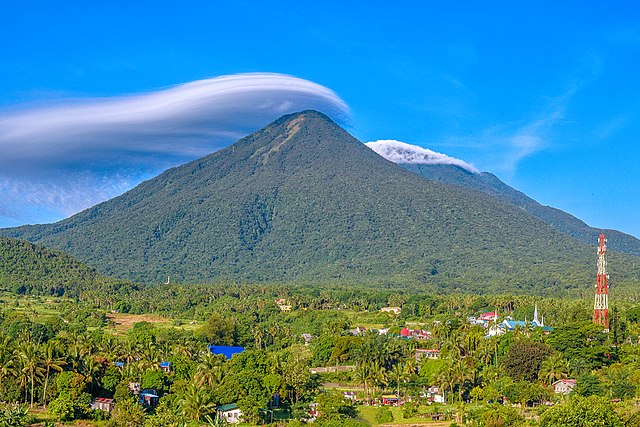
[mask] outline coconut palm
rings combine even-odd
[[[59,353],[59,342],[52,340],[46,343],[42,348],[42,365],[45,371],[45,378],[43,388],[43,399],[45,407],[47,403],[47,391],[49,378],[51,370],[61,372],[66,362],[61,357]]]
[[[21,362],[21,372],[26,380],[30,383],[30,387],[31,391],[30,396],[30,407],[33,407],[34,399],[34,393],[36,377],[38,377],[45,371],[41,366],[42,358],[38,346],[35,344],[30,342],[22,343],[18,351],[18,355]],[[24,381],[25,386],[27,381]]]
[[[3,380],[9,376],[15,375],[15,364],[14,357],[15,351],[9,338],[5,336],[0,340],[0,395],[3,391]]]
[[[569,363],[558,353],[554,353],[542,362],[540,372],[539,370],[538,376],[545,384],[549,385],[561,379],[567,378],[569,370]]]
[[[179,401],[182,408],[182,412],[184,416],[192,420],[201,420],[207,415],[211,414],[215,409],[215,405],[212,400],[211,395],[201,388],[194,384],[190,384],[185,390],[182,399]]]

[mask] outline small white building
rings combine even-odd
[[[228,404],[217,407],[218,416],[225,421],[230,424],[236,424],[241,422],[242,418],[242,412],[237,406],[237,404],[233,403],[232,404]]]
[[[431,359],[439,359],[440,357],[440,350],[436,349],[416,349],[415,356],[416,361],[419,362],[424,358]]]
[[[399,307],[393,306],[395,307],[384,307],[379,311],[391,314],[397,315],[401,314],[402,309]]]
[[[552,384],[554,388],[554,392],[557,394],[567,394],[571,392],[575,386],[577,381],[573,379],[562,379],[564,380],[559,380]]]

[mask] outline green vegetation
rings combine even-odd
[[[48,249],[28,242],[0,237],[0,288],[9,289],[19,294],[57,295],[78,296],[83,290],[99,288],[105,292],[117,293],[135,288],[133,284],[120,280],[114,280],[100,274],[94,269],[79,262],[63,252]]]
[[[591,246],[595,245],[601,232],[605,232],[607,236],[609,249],[630,254],[640,256],[640,240],[630,235],[614,230],[603,230],[590,227],[579,219],[565,212],[555,208],[542,205],[524,194],[507,185],[494,175],[486,172],[479,174],[475,174],[457,166],[447,165],[401,164],[402,167],[427,179],[454,185],[491,195],[520,208],[561,232],[581,242]]]
[[[511,296],[434,295],[418,292],[353,288],[328,291],[315,288],[287,288],[279,286],[225,285],[165,285],[150,289],[129,289],[116,304],[98,299],[99,290],[83,290],[77,298],[20,295],[6,292],[0,294],[3,309],[0,318],[0,400],[40,409],[32,418],[66,421],[81,419],[96,425],[123,426],[216,425],[216,406],[235,403],[242,411],[245,423],[300,426],[309,417],[310,403],[318,404],[317,426],[415,425],[438,420],[433,426],[453,424],[475,426],[551,426],[632,425],[640,415],[634,403],[640,395],[640,366],[636,296],[618,298],[612,313],[612,331],[608,334],[590,323],[590,300]],[[467,316],[496,308],[505,316],[531,315],[536,304],[554,330],[549,336],[534,328],[519,329],[500,336],[486,338],[484,328],[467,323]],[[149,317],[112,335],[112,306]],[[129,387],[132,382],[161,396],[156,407],[144,407]],[[243,346],[246,350],[229,360],[206,352],[207,344]],[[578,379],[573,392],[569,396],[556,395],[550,385],[564,378]],[[115,398],[116,406],[111,413],[91,410],[88,405],[96,397]],[[399,331],[407,325],[431,331],[426,340],[400,338]],[[354,337],[349,331],[366,323],[390,330],[385,337],[373,329]],[[440,359],[415,359],[416,348],[440,349]],[[400,396],[401,406],[371,406],[367,402],[379,402],[384,395]],[[443,391],[446,404],[432,403],[427,391],[433,385]],[[351,370],[315,374],[310,368],[338,366],[354,366]],[[380,312],[380,308],[391,305],[403,307],[399,316]],[[198,323],[186,330],[170,319],[178,317]],[[354,391],[358,402],[345,399],[341,391]],[[170,361],[171,373],[160,370],[159,362]],[[303,333],[312,335],[310,345],[304,345]],[[291,311],[282,311],[275,302],[291,307]],[[25,409],[9,407],[7,414]]]
[[[310,111],[283,117],[267,127],[214,154],[167,171],[120,196],[58,223],[1,230],[2,235],[25,239],[67,251],[106,274],[146,283],[162,284],[169,275],[175,281],[190,283],[230,280],[258,283],[345,285],[357,284],[385,288],[404,286],[435,292],[511,292],[551,295],[570,294],[592,282],[595,273],[593,245],[580,244],[514,205],[479,192],[422,178],[378,156],[323,115]],[[640,282],[640,257],[612,253],[609,259],[612,283],[619,288],[634,289]]]

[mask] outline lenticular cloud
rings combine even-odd
[[[473,173],[480,173],[480,171],[468,163],[462,160],[418,146],[394,140],[379,140],[364,144],[383,157],[392,162],[399,164],[415,164],[438,165],[454,165],[460,167]]]
[[[331,90],[313,82],[287,75],[266,73],[247,73],[196,81],[153,92],[103,99],[70,100],[66,103],[9,113],[0,113],[0,186],[4,194],[0,206],[0,226],[29,221],[38,221],[38,210],[49,212],[49,217],[39,220],[50,220],[52,211],[61,216],[70,214],[113,196],[166,168],[213,152],[260,128],[284,114],[309,109],[319,110],[342,124],[349,118],[349,107]]]

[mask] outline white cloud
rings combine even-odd
[[[480,171],[468,163],[462,160],[418,146],[409,144],[395,140],[379,140],[364,144],[388,160],[400,164],[416,164],[439,165],[455,165],[474,173],[480,173]]]
[[[0,112],[0,186],[4,200],[0,205],[0,227],[3,217],[16,219],[25,218],[24,212],[37,206],[67,215],[119,194],[144,179],[166,168],[213,152],[260,128],[284,114],[309,109],[319,110],[344,124],[350,113],[347,105],[331,90],[313,82],[287,75],[267,73],[248,73],[231,75],[196,81],[152,92],[104,99],[76,99],[54,105],[11,112]]]

